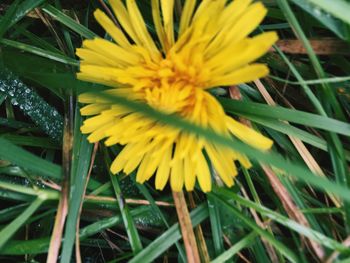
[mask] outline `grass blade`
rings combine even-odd
[[[257,235],[257,233],[253,231],[226,251],[212,261],[210,262],[213,263],[221,263],[226,261],[230,259],[238,252],[245,247],[249,246],[252,242],[253,242]]]
[[[77,22],[54,7],[50,5],[47,5],[41,9],[56,20],[60,22],[80,35],[85,38],[90,39],[97,37],[97,35],[84,26],[78,23]]]
[[[79,128],[81,124],[81,119],[78,112],[76,112],[75,124],[75,128],[73,142],[74,142],[73,149],[73,156],[75,156],[72,162],[72,167],[71,176],[72,182],[70,186],[71,191],[67,218],[62,249],[61,258],[60,262],[69,262],[71,258],[75,240],[79,215],[81,206],[83,201],[85,186],[87,182],[87,177],[90,164],[93,145],[88,142],[85,136],[81,135]]]
[[[104,148],[104,154],[106,162],[106,167],[107,167],[116,197],[117,197],[120,211],[122,216],[126,231],[128,235],[129,241],[133,251],[136,254],[142,250],[142,245],[134,220],[131,215],[130,212],[129,208],[122,196],[122,192],[120,187],[119,182],[118,176],[114,175],[111,173],[109,168],[111,163],[111,160],[108,155],[106,148]]]
[[[42,197],[38,197],[14,220],[8,225],[0,231],[0,250],[4,245],[15,233],[29,218],[42,204],[45,200],[46,199]]]
[[[7,140],[3,138],[0,138],[0,158],[9,161],[38,174],[45,177],[50,177],[57,180],[61,178],[61,167],[34,155],[11,143]]]
[[[148,262],[152,262],[165,251],[177,241],[181,238],[181,233],[178,222],[176,223],[144,249],[137,255],[128,262],[133,263],[142,262],[146,263]],[[206,205],[200,205],[190,213],[193,226],[199,225],[202,221],[208,217],[208,210]]]

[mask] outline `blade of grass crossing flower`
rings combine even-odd
[[[43,197],[38,197],[14,220],[8,225],[0,231],[0,250],[6,243],[16,232],[32,215],[42,204],[45,200],[45,198]]]
[[[226,251],[219,256],[210,262],[213,263],[221,263],[231,259],[234,255],[242,249],[249,246],[250,245],[254,242],[258,234],[254,231],[247,235]]]
[[[83,200],[85,187],[87,179],[88,171],[90,164],[93,145],[87,142],[86,136],[82,135],[79,130],[81,123],[81,117],[78,111],[76,111],[75,116],[75,124],[73,142],[73,156],[75,156],[72,161],[71,178],[70,196],[68,212],[66,224],[65,229],[63,245],[61,254],[61,258],[60,262],[69,262],[71,258],[75,240],[75,236],[79,215],[81,204]]]
[[[152,262],[163,253],[177,241],[181,238],[181,234],[178,222],[176,223],[151,243],[145,248],[137,255],[129,261],[129,263],[148,262]],[[197,226],[199,224],[208,217],[208,209],[206,204],[200,205],[190,213],[192,224],[193,226]]]
[[[97,37],[97,35],[86,27],[78,23],[70,17],[65,14],[51,5],[47,5],[41,9],[56,20],[60,22],[72,30],[80,35],[85,38],[90,39]]]
[[[270,243],[287,258],[292,262],[299,262],[296,255],[288,248],[269,233],[261,228],[253,221],[236,208],[231,205],[233,204],[228,203],[226,199],[225,199],[220,196],[213,194],[214,192],[207,195],[211,195],[223,204],[227,209],[233,215],[241,220],[247,226],[263,237],[266,240]],[[214,189],[213,190],[216,192]]]
[[[109,168],[112,162],[109,156],[106,148],[103,149],[103,150],[106,163],[115,194],[116,198],[118,199],[119,209],[121,213],[127,234],[128,234],[129,241],[132,249],[134,253],[135,254],[139,253],[142,249],[142,243],[133,218],[130,213],[130,211],[128,206],[125,202],[124,197],[123,199],[122,193],[119,182],[119,177],[111,173]]]
[[[10,161],[22,167],[31,171],[39,174],[45,177],[49,177],[56,180],[61,178],[61,167],[57,165],[43,159],[11,143],[7,140],[3,138],[0,138],[0,157],[1,159]]]
[[[233,139],[222,136],[210,130],[191,123],[176,116],[163,113],[152,108],[146,104],[129,100],[120,96],[113,95],[112,97],[105,94],[96,92],[90,92],[102,98],[129,108],[137,112],[141,112],[146,116],[154,118],[163,123],[180,128],[186,131],[191,132],[218,144],[225,146],[246,155],[253,160],[257,160],[263,163],[269,164],[281,169],[290,174],[296,177],[303,182],[309,183],[320,189],[334,193],[346,200],[350,200],[350,189],[330,181],[327,179],[316,176],[304,167],[294,163],[293,164],[287,161],[279,155],[273,152],[262,152],[253,148],[250,146]],[[235,101],[234,105],[243,103]],[[278,107],[270,107],[273,109]],[[348,126],[344,122],[343,125]]]

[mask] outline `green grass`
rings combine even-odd
[[[258,31],[276,29],[281,39],[298,39],[305,48],[304,54],[285,54],[279,44],[261,60],[271,68],[270,76],[261,80],[267,92],[279,106],[269,106],[253,82],[239,85],[243,100],[239,101],[230,99],[226,90],[213,91],[227,113],[250,120],[255,128],[274,139],[274,148],[268,153],[262,153],[238,141],[232,141],[210,130],[199,127],[175,116],[169,116],[148,106],[119,97],[107,97],[100,92],[103,86],[79,81],[74,77],[80,63],[73,53],[84,39],[105,35],[93,19],[92,12],[97,8],[104,9],[97,0],[87,2],[34,0],[14,1],[4,0],[0,5],[0,55],[0,262],[46,262],[60,195],[58,189],[67,182],[69,208],[62,237],[59,262],[75,262],[77,233],[80,241],[80,255],[83,262],[186,262],[186,253],[170,189],[161,192],[154,189],[153,182],[142,185],[135,183],[135,176],[111,175],[108,167],[120,149],[89,144],[79,129],[83,119],[79,114],[79,103],[73,103],[68,107],[70,93],[91,92],[172,126],[176,126],[246,154],[255,164],[250,170],[240,169],[235,186],[231,188],[214,186],[212,193],[204,194],[198,188],[192,193],[197,207],[189,210],[193,226],[201,225],[210,260],[214,262],[241,262],[243,257],[253,262],[270,262],[273,256],[279,262],[314,262],[322,251],[324,260],[337,252],[336,262],[346,262],[350,256],[350,249],[343,243],[350,234],[350,56],[340,56],[335,48],[325,55],[318,55],[309,39],[318,39],[322,46],[322,39],[330,38],[350,45],[349,1],[287,0],[263,1],[270,11]],[[262,165],[269,165],[286,192],[278,194],[265,173]],[[149,6],[146,2],[140,5],[150,31],[154,32]],[[68,122],[74,126],[67,138],[73,139],[72,149],[68,151],[69,142],[61,139]],[[326,176],[315,175],[308,167],[314,161]],[[290,211],[286,205],[286,195],[292,199],[296,211]],[[35,9],[50,22],[49,26],[38,17]],[[301,148],[291,136],[307,147]]]

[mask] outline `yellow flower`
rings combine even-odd
[[[152,0],[151,4],[155,33],[148,30],[135,0],[126,0],[126,6],[119,0],[108,0],[121,27],[116,26],[104,13],[98,10],[94,13],[96,19],[112,38],[114,42],[99,38],[84,41],[82,48],[77,49],[76,53],[81,59],[80,72],[76,75],[79,79],[102,84],[112,87],[104,93],[120,95],[132,100],[143,102],[156,109],[171,114],[175,114],[191,122],[213,130],[225,136],[235,137],[252,146],[262,150],[268,150],[272,145],[272,141],[228,116],[215,98],[207,90],[213,87],[233,85],[254,80],[269,74],[266,65],[251,63],[264,54],[278,38],[274,32],[264,33],[254,37],[247,37],[263,19],[267,11],[261,3],[251,3],[253,0],[204,0],[197,4],[195,0],[185,0],[178,28],[174,24],[174,0]],[[209,161],[226,186],[232,186],[237,172],[234,161],[238,160],[247,169],[252,165],[244,155],[197,136],[146,117],[125,107],[111,103],[93,94],[85,93],[79,96],[79,101],[88,105],[81,109],[81,115],[90,116],[81,127],[82,132],[89,135],[88,140],[93,143],[106,138],[105,145],[110,146],[117,144],[125,146],[112,163],[111,168],[112,173],[122,172],[129,174],[137,169],[136,182],[143,183],[155,174],[155,188],[162,190],[169,179],[173,191],[181,191],[184,185],[188,191],[193,190],[197,178],[199,184],[204,193],[211,190],[211,177]],[[159,41],[155,42],[152,34],[157,35]]]

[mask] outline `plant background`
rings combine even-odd
[[[45,262],[48,256],[55,259],[54,250],[50,243],[60,244],[60,231],[63,239],[57,262],[182,262],[187,259],[170,188],[160,192],[154,190],[152,180],[144,185],[137,184],[132,176],[108,174],[108,165],[120,149],[89,144],[79,130],[82,119],[79,113],[79,105],[75,102],[76,94],[85,90],[101,90],[101,86],[76,80],[75,75],[79,65],[74,53],[84,38],[107,37],[91,15],[95,9],[108,7],[108,1],[93,1],[3,0],[0,4],[0,255],[0,262]],[[242,151],[254,161],[254,168],[249,170],[241,169],[235,185],[232,189],[215,187],[209,195],[198,190],[185,194],[202,262],[222,262],[226,260],[237,262],[345,262],[350,255],[350,176],[349,171],[350,149],[350,59],[350,1],[340,0],[264,0],[269,12],[263,23],[256,31],[277,30],[281,39],[261,61],[269,65],[271,72],[267,78],[235,87],[213,89],[226,111],[246,122],[248,119],[255,128],[268,135],[275,141],[272,153],[262,154],[240,143],[228,141],[214,133],[194,126],[175,117],[166,116],[143,105],[136,105],[121,98],[111,98],[169,124],[181,127]],[[149,1],[137,1],[152,33],[152,26]],[[68,212],[64,229],[53,231],[54,224],[63,218],[65,208]],[[60,196],[66,197],[67,203],[59,203]],[[76,233],[81,241],[77,245]]]

